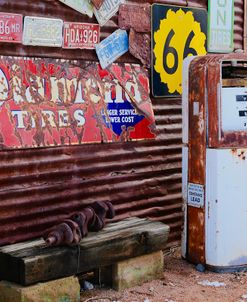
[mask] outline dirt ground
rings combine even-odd
[[[165,256],[165,267],[164,274],[162,279],[152,281],[141,286],[137,286],[127,290],[118,292],[113,290],[99,289],[101,290],[93,290],[82,293],[81,298],[81,302],[108,302],[112,301],[119,302],[203,302],[209,301],[212,302],[247,302],[247,273],[223,274],[218,274],[206,271],[204,274],[196,271],[194,266],[181,259],[180,252],[177,250]],[[206,285],[201,285],[197,283],[206,280],[213,282],[219,282],[221,286],[217,287]]]

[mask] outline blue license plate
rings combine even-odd
[[[121,56],[129,50],[129,44],[128,35],[126,31],[124,30],[118,29],[100,43],[96,45],[96,52],[100,62],[102,69],[104,69],[115,61]]]

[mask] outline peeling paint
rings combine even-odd
[[[0,82],[1,90],[7,90],[2,100],[3,104],[0,108],[0,115],[1,119],[0,128],[3,140],[3,148],[19,148],[77,144],[95,142],[126,141],[136,139],[154,138],[154,117],[149,94],[148,78],[145,69],[137,65],[113,65],[107,70],[101,70],[97,63],[90,63],[86,68],[77,67],[75,61],[71,65],[69,61],[62,62],[55,62],[51,59],[25,59],[1,57],[0,62],[0,69],[5,80]]]

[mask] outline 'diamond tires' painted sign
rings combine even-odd
[[[144,139],[154,138],[154,117],[149,94],[149,80],[146,71],[139,65],[132,65],[128,64],[122,65],[113,64],[108,71],[101,69],[99,64],[90,62],[69,61],[52,59],[0,57],[0,148],[26,148],[89,143],[95,143]]]

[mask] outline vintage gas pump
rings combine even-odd
[[[238,271],[247,268],[247,130],[247,56],[242,54],[230,54],[226,55],[209,55],[201,57],[190,57],[185,60],[183,74],[183,194],[185,210],[185,221],[182,244],[182,253],[184,258],[196,264],[203,264],[208,268],[217,272],[226,271]]]

